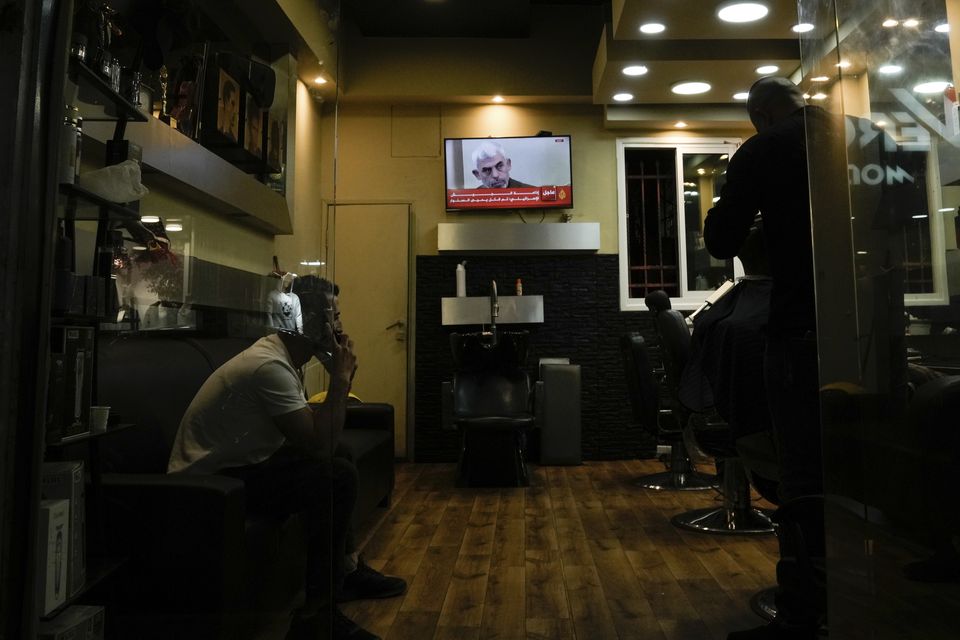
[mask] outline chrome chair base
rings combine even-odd
[[[751,610],[761,618],[768,622],[773,621],[777,613],[777,608],[775,602],[775,598],[777,587],[773,586],[759,591],[752,596],[750,600],[750,604]]]
[[[775,533],[768,513],[762,510],[754,508],[744,509],[731,509],[720,507],[695,509],[694,510],[675,515],[671,520],[673,525],[683,529],[698,532],[721,534],[744,535],[754,535]]]
[[[666,471],[640,477],[636,482],[636,485],[647,489],[658,490],[680,490],[687,491],[713,489],[717,486],[717,476],[710,474],[703,474],[695,472],[681,472]]]

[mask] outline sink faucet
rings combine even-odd
[[[490,301],[490,329],[492,336],[492,344],[496,344],[497,340],[496,323],[496,319],[499,315],[499,308],[497,288],[497,284],[495,280],[491,280]]]

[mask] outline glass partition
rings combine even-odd
[[[951,51],[951,27],[960,28],[960,5],[952,0],[799,0],[799,19],[816,27],[802,36],[802,85],[811,101],[837,116],[832,132],[807,131],[816,283],[826,508],[827,562],[830,636],[842,638],[944,638],[956,635],[955,613],[960,609],[960,557],[956,552],[960,525],[952,481],[960,467],[960,444],[955,427],[960,392],[960,311],[957,237],[958,117],[952,70],[957,66],[957,47]]]

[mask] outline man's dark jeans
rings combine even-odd
[[[282,517],[302,513],[305,518],[307,543],[306,592],[308,600],[318,598],[332,603],[332,595],[342,584],[344,573],[344,558],[347,551],[353,551],[350,522],[357,495],[357,469],[348,458],[336,456],[328,463],[309,457],[289,446],[284,446],[268,459],[256,465],[224,469],[220,473],[243,480],[245,484],[246,505],[249,512],[260,515]]]

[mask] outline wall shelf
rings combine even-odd
[[[283,196],[193,140],[153,117],[149,117],[146,122],[128,124],[125,133],[126,139],[142,148],[142,161],[145,184],[161,186],[197,202],[211,213],[221,215],[233,221],[273,235],[292,233],[292,223],[287,201]],[[83,123],[84,144],[92,143],[103,145],[113,137],[113,124],[99,122]]]
[[[101,211],[105,211],[109,219],[118,220],[140,220],[140,213],[122,204],[109,201],[82,187],[72,184],[60,184],[59,192],[68,198],[68,204],[66,208],[66,218],[74,220],[101,220]]]
[[[120,119],[125,119],[130,121],[145,122],[148,116],[140,110],[132,103],[114,91],[105,78],[79,60],[71,56],[69,63],[69,79],[78,85],[78,98],[79,106],[84,122],[102,121],[113,122]]]

